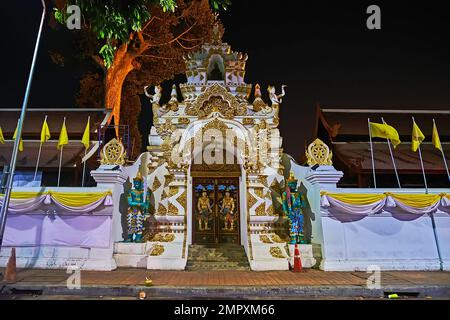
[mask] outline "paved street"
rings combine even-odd
[[[151,299],[210,299],[214,298],[241,299],[304,299],[309,298],[332,299],[373,299],[386,298],[389,293],[399,293],[399,299],[417,299],[450,298],[450,272],[417,272],[395,271],[381,273],[381,288],[374,290],[367,289],[367,279],[370,275],[364,272],[327,272],[311,269],[301,273],[286,271],[255,272],[249,271],[153,271],[141,269],[119,269],[111,272],[81,271],[81,290],[71,290],[67,289],[67,280],[70,275],[64,270],[43,270],[30,269],[18,271],[16,284],[0,283],[0,299],[79,299],[83,298],[96,299],[126,299],[135,298],[138,292],[144,290]],[[152,277],[153,287],[145,287],[145,277]]]
[[[309,269],[304,272],[296,273],[289,271],[273,271],[265,272],[243,271],[156,271],[141,269],[126,269],[122,268],[111,272],[87,271],[81,271],[81,277],[82,285],[143,286],[146,277],[150,276],[154,286],[176,286],[180,287],[193,286],[197,287],[210,286],[332,286],[365,286],[370,274],[363,272],[325,272],[313,269]],[[450,286],[450,272],[433,272],[389,271],[381,273],[381,286],[404,285],[413,285],[422,286],[429,285]],[[30,269],[26,270],[18,270],[17,279],[19,284],[34,284],[65,285],[67,279],[70,275],[64,270],[47,270]],[[5,269],[0,269],[3,274]]]

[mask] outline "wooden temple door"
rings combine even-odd
[[[239,177],[233,177],[225,178],[223,177],[199,177],[193,179],[193,244],[220,244],[229,243],[240,244],[239,197]]]

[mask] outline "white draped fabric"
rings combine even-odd
[[[65,205],[57,201],[53,200],[54,203],[59,207],[66,211],[68,211],[74,213],[80,213],[92,211],[94,210],[103,204],[103,205],[108,206],[112,206],[113,204],[111,195],[106,195],[105,197],[98,200],[92,203],[82,206],[78,206],[76,207]]]
[[[370,204],[364,205],[355,205],[343,202],[332,197],[327,195],[323,195],[321,201],[322,207],[332,207],[337,210],[346,213],[350,214],[363,215],[370,215],[378,212],[384,207],[386,203],[386,199],[381,200]]]
[[[8,212],[15,214],[22,214],[33,211],[37,209],[44,204],[47,195],[41,195],[35,198],[25,199],[11,199],[10,202]],[[3,197],[0,197],[0,206],[4,205],[3,204]]]
[[[64,210],[72,213],[76,213],[80,214],[93,211],[98,208],[102,205],[107,206],[112,206],[113,204],[111,193],[107,193],[103,196],[96,200],[86,204],[70,205],[62,203],[64,202],[59,201],[57,197],[53,197],[51,193],[46,194],[42,194],[31,198],[21,199],[17,199],[11,198],[8,211],[13,214],[24,214],[34,212],[39,209],[45,209],[45,206],[52,204],[54,204],[58,207]],[[3,203],[3,196],[0,196],[0,207]]]
[[[389,199],[390,203],[394,204],[387,207],[400,207],[402,210],[412,214],[420,214],[418,215],[424,214],[428,214],[437,210],[440,205],[441,201],[437,201],[437,202],[430,206],[416,207],[408,205],[391,197],[391,196],[386,197]]]
[[[432,202],[428,205],[424,205],[422,200],[415,202],[413,197],[418,195],[411,195],[411,199],[401,200],[401,197],[405,198],[405,195],[398,195],[398,200],[394,194],[385,194],[385,196],[379,200],[368,203],[360,203],[362,202],[359,194],[354,194],[355,198],[353,202],[351,194],[331,194],[323,193],[321,199],[321,207],[326,208],[330,207],[340,212],[355,215],[372,215],[380,212],[384,208],[393,208],[397,207],[407,213],[419,215],[433,213],[439,209],[446,212],[449,212],[450,204],[450,199],[447,194],[435,195],[436,201]],[[342,198],[348,200],[343,202]],[[360,197],[356,200],[356,196]],[[434,197],[431,194],[430,197]]]

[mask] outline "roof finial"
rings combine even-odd
[[[211,39],[213,44],[220,44],[222,43],[222,39],[223,33],[222,30],[221,32],[219,15],[218,13],[214,13],[214,23],[213,28],[212,39]]]
[[[260,98],[262,96],[260,86],[259,84],[256,84],[255,89],[255,97],[259,97]]]
[[[171,94],[171,98],[177,100],[177,89],[176,84],[173,84]]]

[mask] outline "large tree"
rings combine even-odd
[[[122,93],[126,79],[130,96],[141,92],[144,84],[157,83],[170,78],[184,70],[183,55],[199,46],[210,37],[214,18],[211,7],[216,10],[220,8],[226,9],[231,0],[55,0],[54,16],[57,21],[63,24],[72,16],[67,11],[67,6],[76,5],[80,8],[82,16],[82,27],[81,31],[84,55],[91,58],[103,72],[103,102],[105,107],[112,110],[110,121],[114,118],[114,124],[119,125],[121,110]],[[95,74],[88,74],[81,83],[81,89],[95,86]],[[79,95],[78,100],[84,100]]]

